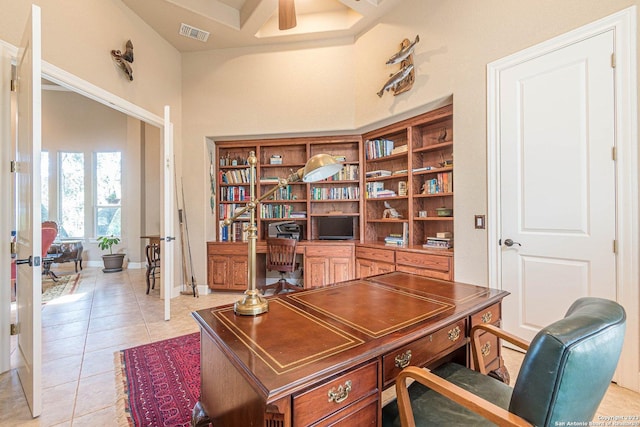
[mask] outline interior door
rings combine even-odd
[[[11,71],[11,58],[6,48],[0,46],[0,165],[8,165],[13,160],[11,139],[11,95],[10,91]],[[0,230],[13,230],[14,226],[12,219],[11,209],[13,205],[12,197],[13,193],[11,185],[12,181],[12,175],[6,167],[0,170],[0,193],[4,195],[4,203],[0,204]],[[10,333],[9,328],[3,326],[0,330],[0,373],[10,370]],[[11,321],[11,291],[9,286],[0,286],[0,325],[9,325]],[[9,245],[0,245],[0,283],[11,283],[11,258]]]
[[[614,148],[616,144],[614,129],[614,76],[611,57],[614,51],[614,31],[607,31],[515,65],[501,72],[499,85],[501,156],[500,160],[502,280],[503,288],[513,294],[505,300],[503,317],[505,329],[530,340],[541,327],[563,317],[571,302],[582,296],[596,296],[616,300],[616,258],[614,244],[616,237],[616,198]]]
[[[161,276],[161,289],[163,290],[164,306],[164,316],[165,320],[170,320],[170,303],[172,295],[174,268],[174,223],[175,201],[173,138],[173,125],[170,120],[170,107],[165,105],[164,114],[163,143],[164,179],[163,182],[164,187],[163,196],[163,226],[164,246],[162,251]]]
[[[40,8],[33,4],[17,57],[17,110],[18,114],[16,166],[17,242],[17,257],[20,262],[28,261],[17,266],[17,306],[18,352],[21,360],[17,372],[33,417],[39,416],[42,410],[41,373],[41,294],[42,290],[41,275],[41,214],[40,177],[41,127],[41,25]]]

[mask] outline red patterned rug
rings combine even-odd
[[[117,406],[120,425],[137,426],[190,426],[191,412],[200,395],[200,333],[191,334],[136,347],[116,352],[116,380],[119,393]]]

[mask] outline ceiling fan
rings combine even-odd
[[[279,0],[279,30],[287,30],[295,27],[297,23],[296,20],[295,5],[294,0]]]

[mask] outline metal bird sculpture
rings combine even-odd
[[[392,56],[386,63],[388,65],[396,64],[406,59],[410,55],[412,54],[414,49],[416,45],[420,40],[417,34],[414,41],[406,47],[402,49]]]
[[[133,72],[132,68],[129,64],[133,62],[134,58],[133,53],[133,45],[131,40],[127,40],[125,47],[125,52],[123,53],[119,50],[111,50],[111,55],[114,60],[120,67],[131,82],[133,79]]]

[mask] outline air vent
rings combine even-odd
[[[196,28],[186,24],[182,23],[179,32],[180,35],[190,38],[205,42],[207,41],[210,34],[209,32]]]

